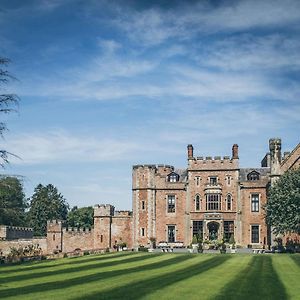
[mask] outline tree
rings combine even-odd
[[[15,226],[25,226],[25,210],[27,206],[25,195],[23,191],[23,186],[19,179],[15,177],[10,177],[1,177],[0,180],[0,224]]]
[[[16,111],[16,107],[19,103],[19,99],[17,95],[9,93],[2,93],[1,90],[1,85],[6,84],[10,81],[10,80],[15,79],[5,68],[10,62],[10,60],[5,58],[0,57],[0,113],[5,114],[12,113],[10,112]],[[8,160],[9,155],[13,155],[13,154],[3,149],[0,149],[0,167],[4,167],[9,161]],[[3,137],[4,131],[8,129],[7,128],[6,123],[2,121],[0,121],[0,136]]]
[[[272,227],[275,234],[279,234],[294,233],[300,234],[300,169],[297,170],[289,171],[282,175],[276,182],[269,192],[268,199],[266,206],[265,206],[267,222]]]
[[[38,236],[42,236],[46,234],[47,226],[47,221],[55,219],[66,220],[69,207],[65,199],[58,191],[56,187],[51,184],[44,186],[40,184],[35,188],[33,196],[30,199],[30,209],[28,213],[28,217],[29,225],[34,229],[34,234]]]
[[[82,227],[91,228],[93,225],[93,216],[94,212],[93,207],[89,206],[90,207],[85,207],[79,208],[75,205],[70,212],[68,214],[67,218],[67,222],[68,226],[73,227]]]

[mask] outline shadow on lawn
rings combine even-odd
[[[191,266],[178,270],[174,272],[150,278],[143,280],[142,277],[140,281],[131,283],[127,285],[114,288],[113,289],[95,293],[88,295],[84,295],[83,298],[88,300],[97,299],[133,299],[131,300],[139,299],[145,296],[155,292],[158,290],[166,287],[182,280],[184,280],[207,271],[213,268],[217,267],[222,264],[226,261],[232,257],[230,256],[225,256],[217,256],[195,264]]]
[[[95,256],[87,257],[81,260],[82,257],[74,257],[66,259],[64,263],[60,263],[60,259],[50,259],[45,261],[33,262],[27,262],[19,263],[11,265],[7,265],[2,266],[1,273],[2,274],[18,273],[31,270],[37,270],[49,268],[54,267],[58,267],[66,265],[71,265],[75,264],[77,265],[83,263],[94,261],[100,261],[122,256],[132,255],[132,252],[128,252],[124,253],[120,252],[118,253],[109,253]],[[56,264],[52,262],[54,262],[59,262]],[[7,270],[4,268],[8,268]],[[80,261],[77,260],[80,259]]]
[[[153,255],[149,254],[150,255],[140,255],[127,258],[128,255],[109,257],[109,262],[107,259],[95,260],[95,264],[83,264],[88,260],[81,261],[77,261],[76,267],[70,268],[56,269],[48,271],[40,272],[32,273],[9,276],[5,277],[0,280],[1,284],[25,280],[50,276],[73,273],[100,268],[114,266],[121,264],[134,262],[141,261],[146,259],[153,258]],[[110,260],[113,258],[119,258],[125,257],[124,259],[116,260]],[[73,261],[70,265],[74,265]],[[57,265],[58,268],[62,265]],[[92,262],[90,260],[87,262]]]
[[[136,272],[143,271],[149,271],[185,261],[189,259],[193,258],[193,256],[181,255],[176,255],[176,256],[166,260],[145,265],[141,264],[140,266],[130,268],[126,268],[113,271],[109,271],[101,272],[101,270],[97,273],[78,277],[69,279],[63,279],[60,281],[49,282],[24,286],[24,287],[15,288],[11,288],[0,290],[0,299],[3,297],[7,297],[18,296],[21,292],[23,296],[24,295],[32,293],[41,293],[55,290],[59,289],[63,290],[63,289],[84,283],[90,283],[98,280],[101,285],[101,280],[111,278],[117,276],[124,275]],[[124,262],[130,262],[157,257],[152,255],[147,256],[140,256],[136,257],[136,260],[130,259],[121,261]],[[79,272],[83,269],[77,268],[77,272]],[[114,262],[110,262],[112,266]]]
[[[228,283],[221,291],[219,295],[214,298],[219,300],[224,299],[278,299],[282,300],[287,299],[285,289],[277,274],[272,265],[272,260],[271,256],[259,255],[252,258],[245,269],[238,273],[234,280]]]
[[[290,258],[291,259],[296,263],[299,268],[300,266],[300,254],[293,254],[289,256]]]

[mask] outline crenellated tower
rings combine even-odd
[[[94,249],[112,248],[111,230],[112,218],[114,214],[114,206],[107,204],[105,205],[98,205],[94,206]]]
[[[155,237],[156,233],[155,206],[155,200],[156,196],[155,189],[155,175],[159,168],[160,170],[164,166],[158,166],[158,168],[154,165],[133,165],[132,178],[133,204],[133,246],[137,247],[141,244],[148,244],[151,237]]]
[[[47,221],[47,249],[48,253],[52,253],[57,251],[62,253],[63,249],[63,222],[60,220],[49,220],[51,221]]]

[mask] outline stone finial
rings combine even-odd
[[[238,145],[236,144],[234,144],[232,148],[232,159],[238,159],[239,158],[238,155]]]
[[[187,146],[188,154],[188,159],[194,158],[193,157],[193,148],[192,144],[190,144]]]

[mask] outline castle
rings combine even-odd
[[[300,168],[300,144],[291,152],[285,152],[281,156],[281,140],[277,138],[269,141],[269,151],[262,160],[260,168],[240,168],[239,163],[238,145],[233,144],[231,157],[195,157],[192,144],[187,146],[187,169],[176,169],[172,166],[166,165],[134,165],[132,173],[132,211],[116,211],[112,205],[98,205],[94,207],[94,227],[90,230],[64,228],[62,221],[49,221],[47,228],[47,237],[39,240],[45,253],[51,253],[55,251],[66,252],[71,252],[77,249],[84,250],[113,248],[117,244],[126,243],[128,248],[136,248],[140,246],[148,246],[153,238],[156,242],[165,241],[174,245],[179,242],[186,246],[190,244],[195,234],[205,240],[212,240],[223,239],[227,241],[233,236],[237,244],[246,247],[262,248],[271,245],[273,238],[270,229],[266,224],[263,207],[267,201],[267,189],[287,170]]]

